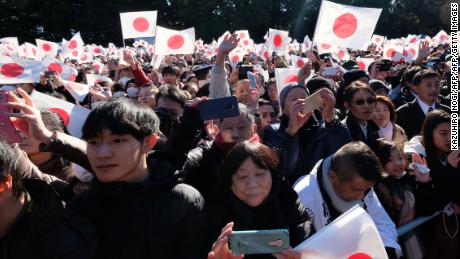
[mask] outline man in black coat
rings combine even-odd
[[[409,139],[410,139],[414,136],[419,135],[426,116],[429,112],[435,109],[441,109],[450,112],[450,108],[437,102],[438,97],[440,93],[440,77],[438,73],[430,69],[424,69],[415,74],[413,81],[418,97],[413,101],[404,105],[397,109],[396,114],[397,114],[396,123],[404,129]]]
[[[70,211],[65,210],[61,199],[48,182],[38,179],[24,179],[21,171],[22,166],[17,164],[17,153],[6,143],[0,139],[0,259],[12,258],[17,259],[47,259],[70,258],[80,259],[93,258],[94,253],[97,242],[96,234],[93,227],[86,221]]]

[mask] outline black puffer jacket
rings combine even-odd
[[[23,186],[28,195],[26,195],[26,202],[21,214],[6,237],[0,239],[0,259],[54,259],[69,258],[80,259],[93,258],[97,242],[96,234],[93,227],[85,220],[74,213],[64,209],[62,202],[58,195],[50,185],[44,181],[36,179],[24,179]]]
[[[108,258],[112,259],[121,258],[134,258],[138,259],[147,258],[202,258],[207,251],[204,250],[202,220],[203,197],[192,187],[185,184],[180,184],[178,180],[179,176],[174,165],[154,159],[151,153],[147,159],[150,176],[149,180],[139,183],[127,183],[123,182],[107,183],[95,182],[91,189],[77,197],[69,207],[90,220],[95,227],[99,236],[99,242],[96,253],[96,258]]]
[[[282,163],[282,168],[281,172],[285,174],[291,185],[302,175],[308,174],[318,161],[334,153],[342,146],[351,141],[351,138],[347,128],[336,119],[332,124],[328,125],[322,124],[312,117],[311,119],[300,128],[296,136],[290,136],[285,131],[289,123],[289,119],[286,115],[282,115],[279,123],[270,125],[264,132],[264,136],[263,143],[278,151],[280,155]]]
[[[373,149],[377,146],[376,141],[380,138],[378,133],[379,129],[378,125],[373,121],[371,120],[367,121],[367,136],[365,136],[363,131],[362,130],[358,121],[351,113],[348,113],[346,118],[342,121],[347,127],[351,135],[353,141],[361,141],[365,143],[370,147]]]

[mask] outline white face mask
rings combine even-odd
[[[139,88],[135,87],[128,87],[127,90],[128,97],[133,98],[137,98],[139,90]]]
[[[99,106],[102,102],[103,101],[94,101],[96,102],[92,102],[91,105],[91,109],[94,109]]]
[[[112,96],[115,97],[121,97],[126,96],[126,93],[122,91],[120,91],[113,93]]]

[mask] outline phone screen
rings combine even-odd
[[[323,101],[320,95],[319,90],[312,95],[308,97],[305,99],[305,103],[303,111],[304,113],[308,113],[313,111],[323,106]]]

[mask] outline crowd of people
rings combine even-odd
[[[59,73],[42,76],[40,83],[22,83],[5,92],[11,112],[7,114],[22,138],[22,142],[12,144],[0,139],[0,258],[243,258],[232,254],[227,242],[232,231],[251,230],[288,229],[291,248],[296,246],[357,204],[365,209],[375,223],[389,258],[460,258],[460,244],[457,218],[460,213],[460,152],[450,150],[450,48],[448,43],[430,47],[421,43],[418,58],[411,63],[386,60],[373,48],[367,51],[350,50],[350,60],[342,61],[329,54],[319,54],[315,48],[306,52],[292,50],[290,54],[309,58],[297,74],[297,82],[278,86],[274,69],[288,66],[284,56],[274,53],[265,59],[253,54],[245,55],[243,61],[232,67],[227,56],[238,44],[238,34],[224,37],[214,58],[208,59],[200,54],[166,56],[157,70],[150,65],[152,56],[144,52],[124,52],[124,65],[103,57],[109,68],[105,73],[108,80],[95,83],[83,101],[76,100],[66,89]],[[67,129],[69,117],[59,109],[38,109],[30,96],[34,90],[91,109],[82,126],[82,139],[70,135]],[[209,100],[236,95],[239,115],[204,121],[200,117],[200,106]],[[431,215],[438,211],[444,211],[432,220],[400,237],[396,229],[420,216]],[[302,258],[298,251],[288,249],[276,254],[246,255],[245,258]],[[78,70],[77,82],[87,83],[85,75],[100,73],[89,67],[67,61]],[[322,106],[311,112],[304,112],[306,98],[314,94],[320,95]],[[367,70],[359,69],[357,58],[374,58]],[[249,66],[253,69],[256,79],[255,87],[242,71]],[[337,67],[337,75],[323,75],[324,67]],[[266,79],[255,66],[261,67],[269,75]]]

